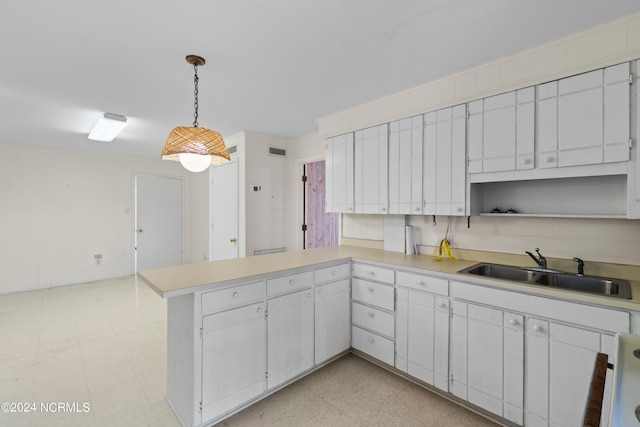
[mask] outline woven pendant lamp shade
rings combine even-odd
[[[230,158],[221,135],[217,132],[206,128],[198,127],[191,127],[179,126],[172,130],[165,144],[162,154],[162,159],[179,161],[179,153],[189,153],[203,155],[211,155],[211,164],[218,165],[228,162]]]

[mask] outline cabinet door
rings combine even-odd
[[[350,345],[350,307],[351,303],[349,279],[345,279],[337,282],[315,287],[315,363],[319,364],[349,349]]]
[[[273,388],[312,367],[314,359],[314,339],[313,290],[305,290],[280,297],[269,299],[267,303],[267,332],[268,388]]]
[[[482,173],[483,145],[483,100],[477,100],[468,103],[468,122],[467,126],[468,132],[468,169],[469,173]]]
[[[629,86],[630,78],[630,67],[628,62],[604,69],[604,163],[623,161],[628,161],[630,157],[629,143],[630,133],[630,90]]]
[[[264,303],[255,304],[218,313],[203,317],[202,352],[202,420],[210,420],[262,393],[265,389],[266,358],[265,353],[265,316]]]
[[[389,125],[389,214],[422,214],[422,186],[423,116],[421,115],[392,122]]]
[[[451,350],[451,389],[452,393],[482,408],[521,425],[523,420],[524,354],[523,322],[520,314],[506,313],[501,310],[458,301],[454,301],[451,334],[452,343]]]
[[[397,328],[396,345],[396,367],[412,376],[446,391],[448,390],[448,353],[449,321],[448,300],[444,298],[438,298],[430,294],[403,288],[398,288]]]
[[[355,132],[354,177],[354,185],[355,213],[388,214],[388,125],[386,124]]]
[[[527,322],[527,385],[526,389],[527,403],[526,425],[565,426],[581,424],[597,351],[608,352],[612,350],[606,344],[609,340],[606,336],[597,332],[538,319],[530,318]],[[610,401],[610,389],[611,375],[607,379],[608,385],[605,389],[604,402]],[[606,404],[602,417],[602,425],[608,425],[608,407]]]
[[[452,108],[437,110],[436,140],[436,215],[451,215],[451,191],[452,187],[451,174],[452,150]]]
[[[603,69],[590,72],[560,80],[558,86],[558,167],[602,163],[603,159],[603,104],[604,100],[603,85]]]
[[[354,150],[353,133],[350,133],[326,139],[326,145],[325,172],[326,212],[350,213],[354,213]]]
[[[551,168],[557,166],[558,134],[558,109],[557,86],[557,81],[548,83],[537,86],[537,118],[536,122],[537,146],[537,158],[536,165],[540,168]]]
[[[535,128],[535,87],[530,87],[517,91],[516,120],[516,170],[524,170],[534,168]]]
[[[452,130],[451,153],[451,215],[458,216],[464,216],[466,203],[466,109],[466,105],[459,105],[452,108]]]
[[[487,172],[506,171],[515,170],[516,142],[516,91],[506,93],[486,98],[484,99],[484,115],[483,156],[483,164],[482,171]]]
[[[437,112],[431,112],[424,115],[424,133],[423,156],[423,214],[436,215],[436,187],[438,168],[436,155],[437,151]]]
[[[425,115],[423,170],[423,214],[438,215],[464,215],[466,202],[466,104],[435,111]]]

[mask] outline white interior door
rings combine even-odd
[[[135,176],[134,180],[135,192],[135,272],[143,270],[183,264],[183,200],[182,179],[153,176]]]
[[[210,206],[212,230],[210,236],[210,260],[217,260],[229,259],[238,257],[238,176],[238,164],[235,160],[223,165],[211,167],[211,183]]]

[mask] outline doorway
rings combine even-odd
[[[211,223],[210,246],[210,259],[213,261],[234,258],[238,258],[239,252],[238,220],[239,216],[238,195],[238,163],[236,158],[230,162],[219,166],[212,167],[210,173],[211,181],[210,192],[210,219]]]
[[[135,226],[134,241],[134,269],[136,273],[143,270],[183,264],[183,183],[181,178],[176,178],[153,176],[134,176],[134,185]]]
[[[337,213],[325,213],[325,160],[313,162],[304,164],[303,169],[303,249],[338,245],[339,241],[339,219]]]

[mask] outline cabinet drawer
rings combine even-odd
[[[352,305],[352,322],[357,325],[366,329],[379,333],[388,337],[394,338],[395,326],[395,317],[393,314],[354,302]]]
[[[271,296],[298,290],[309,287],[313,284],[313,272],[309,271],[266,280],[267,282],[267,296]]]
[[[355,278],[352,281],[352,296],[353,300],[376,306],[389,311],[394,311],[395,301],[394,287]]]
[[[394,341],[380,336],[362,329],[356,326],[352,326],[352,347],[361,351],[389,365],[393,365],[394,361],[394,351],[395,353]]]
[[[449,292],[448,284],[448,280],[417,274],[400,271],[396,272],[396,285],[404,286],[441,295],[448,296]]]
[[[394,284],[394,272],[393,270],[381,267],[364,264],[354,263],[352,266],[352,276],[357,277],[373,280],[390,284]]]
[[[220,290],[203,293],[201,298],[202,310],[202,314],[213,313],[218,312],[245,305],[262,300],[265,296],[265,281],[261,281]]]
[[[318,269],[314,271],[314,280],[315,284],[318,284],[337,280],[349,277],[350,273],[350,263],[343,264],[334,266]]]

